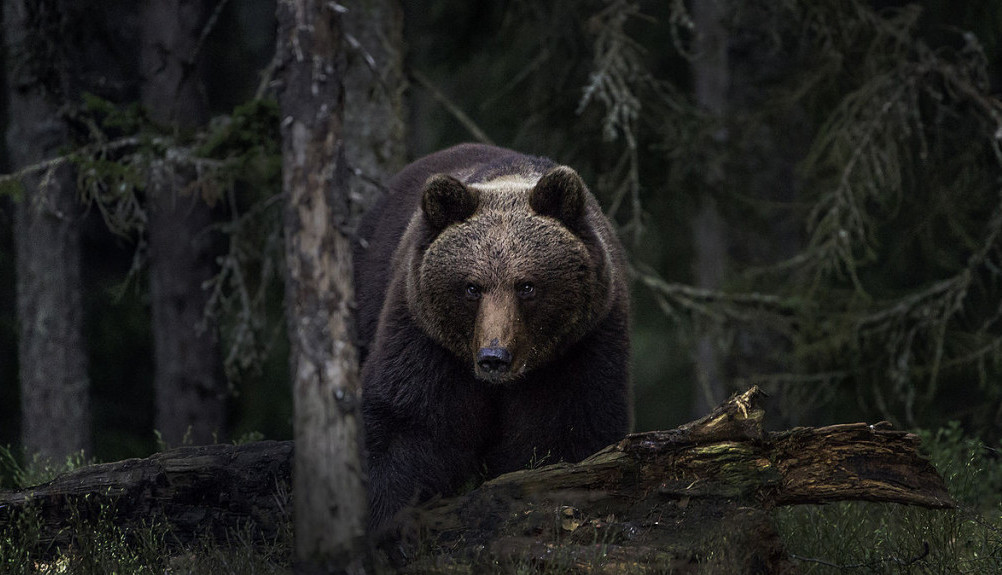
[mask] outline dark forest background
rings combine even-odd
[[[455,143],[481,139],[569,164],[581,173],[619,228],[633,265],[634,367],[637,430],[670,428],[699,415],[733,392],[757,383],[771,395],[773,426],[888,420],[900,427],[936,429],[954,420],[992,445],[1002,434],[1002,229],[1002,4],[994,2],[720,2],[538,1],[472,2],[403,2],[406,148],[411,159]],[[282,293],[273,241],[279,226],[278,115],[267,86],[275,45],[274,0],[215,1],[198,58],[211,121],[185,131],[158,125],[141,107],[137,17],[131,0],[79,3],[60,20],[67,44],[88,49],[64,51],[77,78],[59,111],[71,132],[63,153],[72,154],[80,184],[84,337],[92,413],[93,457],[106,462],[155,451],[155,374],[145,229],[114,218],[116,202],[146,200],[134,157],[160,149],[149,141],[169,136],[198,153],[207,184],[191,188],[209,207],[216,279],[205,284],[214,301],[206,326],[219,335],[227,414],[217,439],[292,437],[292,411]],[[0,445],[22,445],[15,282],[15,203],[25,198],[7,181],[0,192]],[[147,142],[123,152],[106,144],[140,133]],[[261,296],[251,306],[239,303],[242,289]],[[12,172],[9,149],[1,171]],[[117,185],[132,195],[109,194]]]

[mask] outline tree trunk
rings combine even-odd
[[[346,231],[349,209],[344,137],[344,86],[346,58],[339,5],[313,0],[282,0],[278,6],[278,51],[282,67],[279,100],[282,118],[283,188],[286,199],[284,214],[286,266],[286,299],[294,405],[294,433],[297,444],[294,472],[296,559],[301,570],[345,570],[351,562],[360,559],[368,513],[363,464],[358,355],[352,336],[354,291],[350,241]]]
[[[727,138],[724,119],[730,78],[728,64],[728,37],[723,22],[726,11],[726,0],[705,0],[693,3],[692,9],[697,36],[696,46],[697,57],[692,64],[695,97],[698,104],[718,120],[717,142],[723,149]],[[699,210],[692,222],[695,285],[702,289],[717,290],[722,289],[726,271],[728,237],[725,222],[721,215],[715,198],[720,197],[725,178],[722,158],[712,158],[705,172],[704,189],[701,195]],[[702,334],[697,340],[695,354],[697,388],[692,408],[693,415],[705,413],[725,398],[727,394],[724,384],[723,362],[718,343],[710,327],[709,333]]]
[[[697,33],[697,56],[692,63],[695,99],[713,120],[713,148],[704,163],[700,206],[692,221],[695,284],[702,289],[728,291],[729,269],[755,269],[785,261],[801,250],[801,219],[795,216],[798,181],[796,165],[802,161],[809,142],[809,126],[800,103],[774,100],[772,87],[787,81],[803,57],[782,44],[801,32],[777,10],[753,3],[738,3],[731,0],[707,0],[692,3],[692,13]],[[780,373],[792,369],[787,342],[768,327],[751,322],[735,327],[709,325],[696,344],[696,363],[700,389],[694,405],[694,413],[703,413],[734,390],[723,383],[769,373]],[[797,406],[793,412],[777,414],[793,424],[808,418],[810,408],[795,395],[810,396],[815,390],[769,388],[777,402]]]
[[[403,95],[406,85],[403,70],[403,10],[398,0],[375,0],[355,3],[341,16],[348,41],[346,75],[344,81],[346,108],[344,127],[345,154],[351,175],[349,186],[353,212],[370,207],[382,194],[384,183],[405,165],[407,157],[403,116]]]
[[[762,428],[761,393],[755,388],[722,404],[709,415],[673,430],[632,434],[577,464],[562,463],[510,473],[489,481],[469,493],[405,511],[390,548],[410,573],[475,573],[489,570],[483,566],[531,564],[543,572],[549,565],[574,573],[783,572],[791,565],[768,511],[776,506],[852,500],[895,502],[942,510],[954,506],[938,473],[917,452],[917,436],[861,423],[767,433]],[[226,542],[228,531],[240,530],[262,540],[272,540],[288,517],[287,499],[293,455],[291,442],[264,442],[242,445],[220,445],[173,450],[150,457],[82,468],[41,486],[14,493],[0,493],[0,529],[23,511],[39,512],[42,522],[39,550],[68,544],[72,537],[70,505],[86,522],[104,511],[116,525],[131,529],[154,517],[167,523],[174,534],[169,540],[184,543],[204,534]]]
[[[212,220],[209,207],[203,199],[190,191],[195,174],[163,157],[150,161],[147,188],[149,203],[148,225],[152,327],[154,336],[156,409],[155,426],[168,445],[213,443],[225,433],[226,384],[222,375],[218,338],[213,326],[201,326],[209,294],[201,286],[214,276],[214,246],[207,229]],[[205,122],[208,113],[199,70],[197,48],[207,12],[203,0],[144,0],[141,10],[141,99],[153,121],[178,131],[190,130]]]
[[[17,205],[15,219],[17,314],[19,325],[19,352],[22,424],[22,445],[28,454],[56,460],[91,448],[91,416],[87,362],[82,333],[83,318],[80,269],[80,209],[72,170],[64,164],[43,173],[22,178],[24,194]],[[64,25],[61,6],[56,2],[8,0],[4,2],[4,34],[8,59],[9,119],[6,140],[14,170],[54,157],[68,142],[67,127],[60,114],[61,98],[65,98],[69,75],[58,32]]]

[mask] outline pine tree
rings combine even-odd
[[[22,445],[26,452],[61,463],[67,456],[91,449],[90,389],[83,335],[83,312],[80,263],[81,249],[80,227],[82,215],[73,171],[67,162],[55,162],[42,171],[24,175],[20,180],[24,192],[16,205],[15,232],[17,267],[17,298],[22,424]],[[66,5],[58,1],[8,0],[4,2],[4,30],[8,71],[9,122],[5,140],[15,171],[55,157],[69,143],[69,129],[61,111],[68,100],[73,81],[68,54],[74,48],[66,44],[61,31],[68,25]]]
[[[215,249],[209,228],[213,220],[206,199],[200,196],[194,183],[198,176],[194,169],[165,155],[149,158],[146,189],[148,219],[146,228],[149,244],[150,285],[155,362],[156,428],[166,445],[213,443],[225,434],[227,386],[223,374],[215,326],[202,323],[210,293],[202,287],[215,276]],[[201,126],[208,118],[208,109],[201,77],[203,30],[209,15],[208,5],[200,0],[147,0],[141,3],[141,100],[152,121],[163,130],[181,136]]]

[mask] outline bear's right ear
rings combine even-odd
[[[440,231],[451,224],[465,220],[473,214],[479,204],[479,197],[477,191],[468,187],[454,177],[444,174],[438,174],[429,178],[425,184],[422,196],[421,207],[429,223],[436,231]]]

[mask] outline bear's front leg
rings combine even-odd
[[[368,454],[370,528],[377,529],[382,526],[403,508],[416,505],[435,496],[452,494],[477,473],[475,451],[454,442],[442,442],[430,434],[402,430],[375,441]]]
[[[570,349],[559,359],[535,371],[502,396],[499,428],[501,441],[487,456],[489,470],[492,475],[559,461],[577,462],[624,437],[631,429],[632,405],[629,387],[629,350],[622,315],[609,318],[592,333]]]
[[[382,374],[368,374],[363,395],[363,415],[365,422],[370,501],[370,526],[377,527],[389,520],[403,507],[419,504],[437,495],[449,496],[483,473],[482,452],[486,435],[491,432],[495,418],[491,403],[482,388],[464,379],[442,362],[427,361],[399,381]]]

